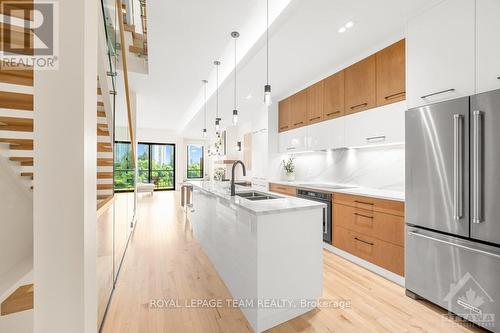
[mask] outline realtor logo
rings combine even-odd
[[[2,1],[0,5],[0,9],[2,24],[1,34],[0,57],[0,69],[24,69],[28,66],[38,70],[50,70],[57,69],[58,63],[58,3],[50,1],[39,1],[35,3],[32,1]]]
[[[491,328],[495,328],[495,314],[487,310],[492,308],[492,304],[494,301],[488,293],[470,273],[466,273],[457,283],[452,283],[450,286],[450,291],[443,300],[447,302],[449,311],[454,313],[467,320],[484,327]]]

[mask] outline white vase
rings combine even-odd
[[[295,179],[295,173],[291,172],[292,173],[288,173],[284,174],[286,175],[286,180],[289,181],[294,181]]]

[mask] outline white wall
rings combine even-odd
[[[351,149],[342,149],[324,152],[314,152],[290,155],[284,154],[270,154],[269,177],[270,181],[283,179],[283,172],[280,164],[282,160],[291,156],[295,157],[296,173],[296,181],[319,182],[328,182],[397,191],[404,191],[405,181],[405,150],[404,145],[373,148]]]
[[[0,199],[0,210],[1,214],[0,223],[0,296],[10,287],[32,268],[33,246],[33,201],[25,185],[15,178],[20,176],[14,173],[3,156],[0,156]]]

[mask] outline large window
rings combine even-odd
[[[187,178],[189,179],[204,178],[204,148],[202,145],[190,144],[187,147]]]
[[[131,147],[130,143],[126,142],[116,142],[115,145],[114,170],[114,184],[115,190],[134,190],[134,171],[133,164],[131,158]]]
[[[157,190],[175,190],[175,145],[171,144],[143,143],[139,143],[137,151],[138,167],[138,182],[145,183],[154,183]],[[115,166],[115,190],[129,190],[133,189],[133,183],[128,180],[131,176],[133,181],[133,170],[130,164],[126,164],[129,168],[117,168],[122,164],[116,164],[121,151],[125,151],[120,155],[126,155],[130,159],[130,143],[117,142],[115,145],[116,149]]]

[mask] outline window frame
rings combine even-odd
[[[189,143],[186,146],[186,179],[190,179],[194,180],[199,179],[203,179],[205,175],[204,176],[205,166],[205,147],[203,144]],[[189,174],[189,150],[190,146],[200,146],[202,150],[200,169],[201,176],[199,177],[190,177]]]
[[[148,182],[151,182],[152,174],[153,171],[159,171],[157,170],[152,170],[152,145],[161,146],[171,146],[173,149],[173,177],[172,179],[173,187],[169,188],[156,188],[155,186],[155,191],[175,191],[176,189],[176,144],[174,143],[149,142],[144,142],[142,141],[137,143],[137,145],[142,144],[148,146],[148,168],[147,172],[148,176]],[[135,189],[115,189],[115,192],[133,192]],[[135,179],[136,184],[139,180],[139,166],[137,162],[137,171]],[[119,143],[123,144],[127,144],[131,146],[131,142],[127,141],[115,141],[115,144]],[[113,175],[113,188],[115,184],[115,179]],[[113,172],[115,176],[115,168],[113,163]],[[124,171],[129,172],[128,168],[127,170],[117,170],[122,172]],[[135,171],[133,168],[131,171]]]

